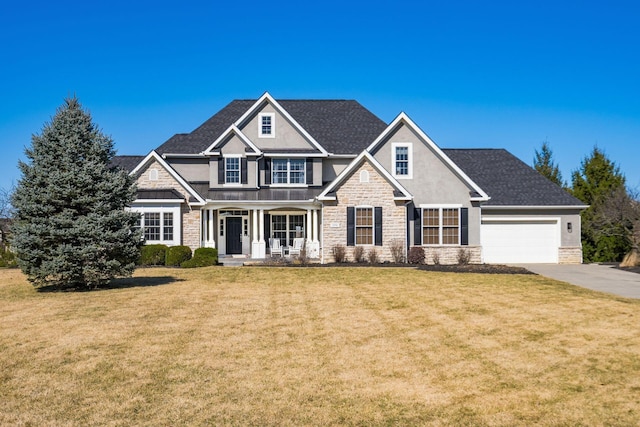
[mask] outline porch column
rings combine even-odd
[[[208,229],[207,238],[207,245],[205,246],[214,248],[216,247],[215,243],[214,226],[214,210],[212,209],[208,209],[207,212],[208,219],[207,224]]]
[[[266,247],[265,242],[263,237],[264,231],[264,220],[262,215],[259,216],[259,212],[263,214],[263,210],[254,209],[252,213],[252,245],[251,258],[265,258],[266,254]]]
[[[317,229],[318,231],[318,218],[316,209],[309,209],[307,212],[308,225],[307,238],[307,256],[310,258],[319,258],[319,243],[317,238],[318,236]]]
[[[318,210],[316,209],[312,211],[313,215],[313,242],[318,242],[318,234],[319,229],[318,216]]]

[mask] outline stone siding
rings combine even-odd
[[[139,189],[174,189],[180,193],[187,201],[191,196],[186,189],[160,164],[154,160],[147,167],[140,171],[136,180]],[[193,251],[201,246],[200,231],[201,224],[200,209],[191,207],[183,201],[181,204],[181,216],[180,220],[181,228],[181,244],[189,246]],[[155,168],[158,172],[157,180],[150,180],[150,171]]]
[[[374,248],[380,260],[393,262],[391,251],[392,244],[399,243],[406,249],[406,211],[404,201],[394,201],[394,189],[384,176],[379,173],[369,162],[365,161],[342,184],[336,192],[337,202],[325,202],[322,213],[322,226],[323,240],[322,263],[334,262],[332,250],[337,244],[345,246],[348,261],[352,261],[354,247],[347,247],[347,207],[363,206],[382,207],[383,222],[382,226],[383,246],[365,245],[364,250],[365,256]],[[369,177],[368,182],[360,182],[360,175],[363,170],[367,170]]]
[[[451,265],[459,263],[459,255],[461,250],[466,251],[469,256],[469,264],[481,264],[481,246],[425,246],[423,247],[425,254],[425,264],[434,264],[438,263],[442,265]]]
[[[581,264],[583,261],[582,247],[560,247],[558,254],[558,262],[561,264]]]

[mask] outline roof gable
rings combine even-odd
[[[325,189],[318,197],[318,200],[335,200],[335,192],[345,180],[346,180],[359,168],[362,163],[367,162],[371,164],[378,173],[384,177],[394,190],[394,199],[399,200],[411,200],[412,196],[394,177],[390,175],[388,171],[367,151],[362,151],[360,155],[353,160]]]
[[[235,125],[231,125],[228,129],[213,142],[204,152],[205,155],[209,155],[218,154],[218,150],[232,137],[235,135],[243,143],[246,148],[246,154],[250,154],[257,155],[261,154],[260,149],[253,144],[245,134],[238,129]]]
[[[427,135],[402,111],[392,122],[368,147],[366,151],[373,154],[385,144],[390,142],[389,137],[395,133],[401,126],[405,126],[415,134],[434,154],[439,160],[443,163],[472,191],[471,196],[471,201],[485,201],[489,200],[489,195],[476,183],[450,158],[439,148],[431,138]],[[413,163],[417,163],[416,159]]]

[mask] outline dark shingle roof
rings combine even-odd
[[[145,156],[133,155],[123,155],[119,156],[114,156],[111,162],[112,166],[120,167],[128,172],[130,172],[137,167],[140,162],[144,160]]]
[[[224,190],[210,189],[208,183],[192,183],[192,188],[205,198],[213,200],[244,201],[302,201],[311,200],[320,194],[323,188],[316,187],[287,189],[279,188],[262,188],[258,190]]]
[[[357,154],[366,148],[388,125],[356,101],[352,100],[278,100],[279,104],[328,152],[338,154]],[[177,154],[196,154],[202,152],[218,138],[229,126],[235,122],[251,107],[255,104],[256,100],[234,100],[192,132],[188,134],[176,134],[155,150],[162,154],[168,153]]]
[[[563,189],[544,177],[532,168],[504,149],[443,149],[444,153],[455,163],[478,185],[492,198],[485,205],[492,206],[581,206],[585,204],[572,196]]]
[[[170,200],[174,199],[179,200],[184,200],[184,196],[174,189],[138,189],[137,194],[137,198],[143,200],[153,199],[158,200]]]

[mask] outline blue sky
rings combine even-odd
[[[233,99],[257,98],[268,90],[276,99],[297,98],[356,99],[388,123],[403,110],[442,148],[506,148],[530,165],[542,142],[548,140],[566,181],[596,144],[620,167],[631,187],[640,187],[640,31],[638,2],[600,1],[375,1],[272,2],[160,1],[27,1],[4,4],[0,19],[0,146],[1,150],[0,187],[8,188],[21,177],[16,165],[34,133],[39,133],[66,96],[76,94],[105,133],[112,136],[119,154],[146,154],[174,134],[191,131]]]

